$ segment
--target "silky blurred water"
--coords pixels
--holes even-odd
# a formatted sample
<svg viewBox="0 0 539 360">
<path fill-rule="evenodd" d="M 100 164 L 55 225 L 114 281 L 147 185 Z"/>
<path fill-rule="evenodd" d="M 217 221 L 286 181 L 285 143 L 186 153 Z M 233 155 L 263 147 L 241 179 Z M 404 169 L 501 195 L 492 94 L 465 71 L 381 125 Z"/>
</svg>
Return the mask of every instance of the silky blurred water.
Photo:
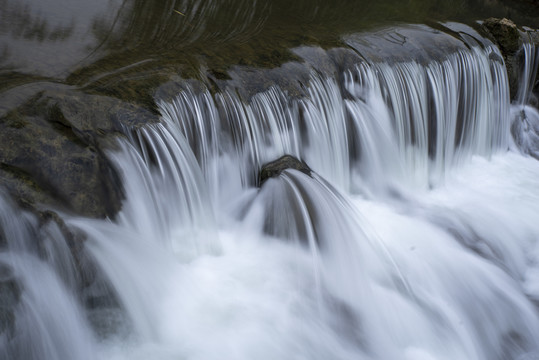
<svg viewBox="0 0 539 360">
<path fill-rule="evenodd" d="M 539 299 L 539 165 L 526 149 L 515 141 L 514 116 L 527 106 L 525 100 L 510 105 L 507 78 L 499 51 L 487 42 L 464 45 L 442 58 L 423 62 L 411 59 L 392 62 L 366 61 L 333 78 L 312 72 L 305 97 L 291 97 L 276 85 L 245 102 L 234 91 L 212 92 L 186 87 L 173 101 L 160 103 L 161 123 L 124 131 L 118 150 L 109 154 L 122 175 L 127 198 L 116 220 L 94 220 L 61 214 L 68 228 L 85 235 L 80 260 L 73 257 L 64 231 L 52 223 L 44 228 L 34 216 L 18 208 L 5 197 L 0 210 L 1 240 L 8 244 L 0 256 L 3 284 L 9 284 L 9 298 L 0 304 L 14 313 L 14 322 L 0 335 L 1 355 L 16 359 L 326 359 L 535 359 L 539 357 L 539 316 L 536 303 Z M 306 161 L 313 168 L 312 176 L 289 169 L 257 187 L 259 167 L 285 153 Z M 93 264 L 90 284 L 79 289 L 81 260 Z"/>
</svg>

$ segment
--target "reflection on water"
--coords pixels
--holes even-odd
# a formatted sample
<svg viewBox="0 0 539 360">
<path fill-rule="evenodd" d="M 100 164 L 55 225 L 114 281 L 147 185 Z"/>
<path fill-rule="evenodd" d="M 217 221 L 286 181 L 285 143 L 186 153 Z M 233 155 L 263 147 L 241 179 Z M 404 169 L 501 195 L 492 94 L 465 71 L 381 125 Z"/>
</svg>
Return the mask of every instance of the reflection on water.
<svg viewBox="0 0 539 360">
<path fill-rule="evenodd" d="M 109 44 L 114 46 L 121 45 L 130 47 L 139 46 L 149 46 L 155 48 L 182 48 L 192 44 L 197 41 L 206 41 L 210 40 L 222 42 L 229 41 L 237 41 L 242 42 L 257 34 L 264 24 L 271 11 L 271 4 L 264 1 L 242 0 L 224 0 L 220 1 L 194 0 L 169 0 L 160 2 L 134 1 L 128 15 L 122 19 L 122 23 L 118 32 L 112 35 L 117 37 Z"/>
<path fill-rule="evenodd" d="M 62 78 L 97 47 L 97 37 L 93 34 L 97 21 L 103 25 L 112 23 L 114 13 L 119 9 L 120 0 L 102 0 L 94 1 L 74 0 L 67 2 L 55 0 L 1 0 L 0 4 L 1 12 L 0 29 L 1 53 L 0 64 L 1 68 L 34 75 Z"/>
<path fill-rule="evenodd" d="M 538 8 L 517 8 L 519 2 L 492 1 L 482 0 L 449 2 L 434 0 L 411 0 L 406 2 L 393 0 L 376 1 L 338 0 L 330 2 L 319 0 L 149 0 L 98 0 L 94 1 L 74 0 L 67 2 L 56 0 L 0 0 L 0 89 L 8 89 L 39 77 L 81 86 L 89 86 L 100 91 L 126 79 L 154 79 L 179 72 L 185 77 L 195 77 L 201 66 L 224 72 L 232 64 L 273 67 L 293 58 L 288 49 L 305 43 L 326 46 L 338 45 L 343 34 L 360 31 L 367 28 L 399 22 L 418 23 L 446 20 L 453 20 L 468 23 L 491 16 L 509 16 L 518 23 L 539 26 Z"/>
</svg>

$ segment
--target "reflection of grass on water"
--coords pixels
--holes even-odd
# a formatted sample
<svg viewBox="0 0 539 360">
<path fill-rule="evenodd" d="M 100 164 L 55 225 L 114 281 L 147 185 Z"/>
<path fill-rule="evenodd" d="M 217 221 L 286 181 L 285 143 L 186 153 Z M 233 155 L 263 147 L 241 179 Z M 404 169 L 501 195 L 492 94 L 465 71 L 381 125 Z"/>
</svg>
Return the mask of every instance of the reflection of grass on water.
<svg viewBox="0 0 539 360">
<path fill-rule="evenodd" d="M 1 2 L 1 9 L 0 34 L 7 34 L 16 39 L 22 39 L 41 42 L 48 41 L 52 42 L 65 40 L 74 34 L 75 24 L 73 20 L 67 24 L 55 24 L 57 19 L 51 19 L 38 12 L 33 12 L 30 4 L 22 2 L 10 1 Z"/>
<path fill-rule="evenodd" d="M 158 1 L 134 0 L 125 9 L 118 26 L 113 29 L 114 35 L 104 34 L 108 39 L 104 45 L 112 57 L 129 49 L 131 54 L 139 53 L 143 55 L 137 59 L 132 59 L 131 63 L 136 63 L 144 58 L 157 56 L 165 60 L 170 52 L 188 53 L 204 64 L 210 66 L 240 63 L 240 59 L 255 66 L 268 66 L 267 61 L 275 51 L 283 53 L 285 49 L 307 43 L 328 47 L 341 45 L 340 38 L 343 33 L 355 32 L 397 22 L 422 23 L 429 21 L 449 20 L 470 22 L 491 16 L 503 16 L 507 11 L 500 1 L 472 0 L 459 0 L 452 2 L 433 0 L 411 0 L 407 1 L 387 0 L 376 1 L 340 0 L 329 2 L 321 0 L 273 0 L 263 1 L 241 0 L 162 0 Z M 187 56 L 178 56 L 178 61 Z M 266 59 L 258 62 L 259 57 Z"/>
<path fill-rule="evenodd" d="M 407 1 L 387 0 L 379 1 L 337 0 L 330 3 L 324 0 L 273 0 L 263 1 L 241 0 L 153 0 L 133 0 L 124 9 L 115 28 L 100 32 L 103 37 L 102 50 L 106 55 L 99 60 L 73 73 L 68 79 L 69 84 L 84 84 L 97 91 L 105 91 L 112 94 L 131 96 L 134 88 L 140 93 L 150 92 L 148 85 L 157 83 L 171 74 L 179 74 L 185 78 L 200 78 L 203 68 L 224 78 L 231 65 L 272 68 L 297 59 L 290 53 L 289 48 L 305 45 L 313 45 L 325 48 L 342 46 L 341 36 L 346 33 L 362 31 L 370 28 L 400 22 L 419 23 L 448 20 L 470 22 L 490 16 L 504 16 L 508 10 L 499 1 L 471 0 L 460 0 L 453 2 L 434 0 L 413 0 Z M 150 63 L 128 71 L 122 69 L 149 59 Z"/>
</svg>

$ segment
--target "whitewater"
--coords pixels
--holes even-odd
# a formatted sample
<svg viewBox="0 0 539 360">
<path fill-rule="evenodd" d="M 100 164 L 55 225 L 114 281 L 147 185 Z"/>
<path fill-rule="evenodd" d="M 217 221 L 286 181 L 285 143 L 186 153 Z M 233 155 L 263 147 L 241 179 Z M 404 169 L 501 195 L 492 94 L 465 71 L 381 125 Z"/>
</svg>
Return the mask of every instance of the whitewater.
<svg viewBox="0 0 539 360">
<path fill-rule="evenodd" d="M 51 222 L 42 236 L 47 240 L 39 247 L 32 243 L 38 220 L 12 203 L 6 195 L 0 207 L 0 227 L 9 249 L 0 254 L 0 265 L 21 283 L 21 298 L 15 310 L 13 336 L 0 336 L 0 353 L 7 359 L 363 359 L 449 360 L 462 359 L 539 359 L 539 165 L 534 155 L 534 129 L 539 129 L 539 112 L 527 103 L 539 56 L 532 44 L 525 44 L 523 78 L 517 99 L 511 104 L 503 59 L 497 48 L 485 40 L 465 45 L 440 59 L 425 61 L 364 61 L 334 78 L 312 71 L 305 97 L 292 97 L 276 85 L 246 101 L 233 91 L 198 91 L 188 86 L 171 101 L 158 103 L 162 122 L 124 131 L 117 150 L 109 154 L 122 175 L 126 198 L 117 219 L 98 220 L 60 214 L 68 226 L 84 235 L 83 252 L 88 259 L 74 259 L 58 226 Z M 261 166 L 287 153 L 305 161 L 313 171 L 312 176 L 290 169 L 260 185 L 258 175 Z M 93 275 L 91 284 L 80 291 L 80 260 Z"/>
</svg>

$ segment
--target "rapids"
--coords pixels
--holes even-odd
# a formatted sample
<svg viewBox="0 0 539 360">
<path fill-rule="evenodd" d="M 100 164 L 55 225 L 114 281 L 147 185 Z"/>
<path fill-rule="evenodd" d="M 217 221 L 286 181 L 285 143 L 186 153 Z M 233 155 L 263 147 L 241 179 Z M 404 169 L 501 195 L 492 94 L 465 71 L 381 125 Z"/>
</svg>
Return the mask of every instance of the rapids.
<svg viewBox="0 0 539 360">
<path fill-rule="evenodd" d="M 537 111 L 528 105 L 529 79 L 537 68 L 537 49 L 525 44 L 526 64 L 517 102 L 510 104 L 507 78 L 500 51 L 486 41 L 467 43 L 440 59 L 384 61 L 368 59 L 332 78 L 313 71 L 304 98 L 291 97 L 277 85 L 244 101 L 234 91 L 208 92 L 185 88 L 173 101 L 159 103 L 162 122 L 137 129 L 126 129 L 117 151 L 110 154 L 122 176 L 127 197 L 117 220 L 94 220 L 61 214 L 67 225 L 84 235 L 85 269 L 93 274 L 81 290 L 80 259 L 73 258 L 57 225 L 38 227 L 38 220 L 4 197 L 0 207 L 0 236 L 8 245 L 0 255 L 0 281 L 9 288 L 0 299 L 3 311 L 13 304 L 13 327 L 0 333 L 0 357 L 8 359 L 399 359 L 429 360 L 436 359 L 539 359 L 539 165 L 530 155 L 534 144 L 523 126 L 515 126 L 515 121 L 527 121 L 530 127 L 539 124 Z M 257 187 L 257 174 L 262 164 L 288 153 L 306 161 L 315 173 L 311 177 L 291 169 Z"/>
</svg>

